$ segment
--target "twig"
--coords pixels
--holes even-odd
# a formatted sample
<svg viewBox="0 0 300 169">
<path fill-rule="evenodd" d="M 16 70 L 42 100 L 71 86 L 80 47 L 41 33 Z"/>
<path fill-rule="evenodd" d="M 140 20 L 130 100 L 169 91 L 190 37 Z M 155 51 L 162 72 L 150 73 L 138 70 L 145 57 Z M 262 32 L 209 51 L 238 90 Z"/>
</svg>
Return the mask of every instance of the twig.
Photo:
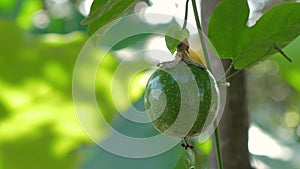
<svg viewBox="0 0 300 169">
<path fill-rule="evenodd" d="M 189 0 L 186 0 L 185 12 L 184 23 L 182 29 L 182 30 L 186 28 L 187 24 L 188 14 L 188 8 Z"/>
</svg>

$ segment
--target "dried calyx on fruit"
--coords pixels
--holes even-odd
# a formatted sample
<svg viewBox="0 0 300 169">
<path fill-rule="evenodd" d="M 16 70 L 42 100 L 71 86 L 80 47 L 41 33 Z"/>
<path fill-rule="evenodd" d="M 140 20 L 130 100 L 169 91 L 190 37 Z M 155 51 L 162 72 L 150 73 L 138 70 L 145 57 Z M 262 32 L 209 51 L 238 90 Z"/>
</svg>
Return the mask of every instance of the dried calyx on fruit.
<svg viewBox="0 0 300 169">
<path fill-rule="evenodd" d="M 178 44 L 175 60 L 168 62 L 160 63 L 149 79 L 145 89 L 144 102 L 146 111 L 150 119 L 157 130 L 168 135 L 180 138 L 191 137 L 196 136 L 207 129 L 211 125 L 215 118 L 217 113 L 213 104 L 212 99 L 218 92 L 215 80 L 211 73 L 210 73 L 206 67 L 192 60 L 189 55 L 188 50 L 189 46 L 186 40 L 179 45 Z"/>
</svg>

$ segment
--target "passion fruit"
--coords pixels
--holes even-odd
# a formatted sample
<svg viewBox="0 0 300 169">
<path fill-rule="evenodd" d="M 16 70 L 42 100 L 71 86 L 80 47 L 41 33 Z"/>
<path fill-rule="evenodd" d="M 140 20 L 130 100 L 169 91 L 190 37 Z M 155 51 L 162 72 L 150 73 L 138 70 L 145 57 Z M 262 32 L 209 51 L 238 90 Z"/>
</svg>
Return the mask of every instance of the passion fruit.
<svg viewBox="0 0 300 169">
<path fill-rule="evenodd" d="M 160 64 L 150 77 L 145 89 L 144 103 L 147 114 L 154 126 L 158 131 L 174 137 L 180 138 L 197 136 L 208 128 L 213 122 L 217 113 L 213 105 L 213 99 L 218 92 L 216 81 L 208 69 L 200 65 L 185 62 L 183 59 L 177 59 L 173 61 Z"/>
</svg>

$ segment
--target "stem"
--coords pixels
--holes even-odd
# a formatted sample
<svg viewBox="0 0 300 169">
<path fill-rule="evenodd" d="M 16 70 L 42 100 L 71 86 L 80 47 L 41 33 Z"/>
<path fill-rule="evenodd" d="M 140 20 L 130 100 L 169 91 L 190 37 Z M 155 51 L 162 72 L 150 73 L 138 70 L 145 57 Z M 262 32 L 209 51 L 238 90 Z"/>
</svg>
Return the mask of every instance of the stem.
<svg viewBox="0 0 300 169">
<path fill-rule="evenodd" d="M 231 62 L 229 67 L 227 69 L 224 75 L 225 75 L 225 79 L 227 77 L 233 68 L 234 64 L 235 63 Z"/>
<path fill-rule="evenodd" d="M 197 27 L 198 33 L 201 43 L 202 47 L 206 62 L 206 64 L 209 70 L 211 69 L 210 64 L 208 53 L 205 41 L 202 33 L 201 24 L 198 13 L 196 2 L 195 0 L 192 0 L 192 3 L 194 14 L 195 19 Z M 216 146 L 216 150 L 218 161 L 218 167 L 219 169 L 223 169 L 223 167 L 221 155 L 220 145 L 219 140 L 218 127 L 216 122 L 214 122 L 214 127 L 216 128 L 214 133 L 215 137 Z"/>
<path fill-rule="evenodd" d="M 182 29 L 182 30 L 186 28 L 187 24 L 188 12 L 188 8 L 189 0 L 186 0 L 185 12 L 184 23 Z"/>
<path fill-rule="evenodd" d="M 192 3 L 194 14 L 195 19 L 198 32 L 198 35 L 200 40 L 204 55 L 206 61 L 206 65 L 210 71 L 210 63 L 207 49 L 203 34 L 202 33 L 201 23 L 199 18 L 196 2 L 195 0 L 192 0 Z"/>
<path fill-rule="evenodd" d="M 223 165 L 222 161 L 221 150 L 219 140 L 218 128 L 217 126 L 214 133 L 216 145 L 216 150 L 218 162 L 218 167 L 219 169 L 223 169 Z M 217 125 L 215 121 L 214 125 Z"/>
<path fill-rule="evenodd" d="M 216 82 L 218 83 L 216 84 L 222 84 L 231 78 L 236 75 L 243 70 L 247 67 L 249 66 L 246 66 L 245 68 L 241 69 L 238 70 L 228 76 L 224 78 L 222 78 Z"/>
<path fill-rule="evenodd" d="M 183 143 L 181 145 L 186 151 L 188 148 L 193 149 L 194 147 L 192 143 L 190 145 L 186 137 L 183 138 Z"/>
<path fill-rule="evenodd" d="M 275 43 L 274 45 L 274 49 L 278 51 L 284 58 L 290 62 L 292 62 L 292 60 L 279 48 Z"/>
<path fill-rule="evenodd" d="M 256 63 L 254 62 L 252 63 L 251 63 L 247 65 L 243 68 L 242 69 L 238 69 L 238 70 L 231 74 L 226 77 L 226 80 L 228 80 L 243 70 L 253 65 L 253 63 Z M 222 82 L 221 80 L 220 82 Z M 224 78 L 224 80 L 225 80 L 225 79 Z"/>
<path fill-rule="evenodd" d="M 231 63 L 222 77 L 218 80 L 216 81 L 218 82 L 222 82 L 226 80 L 226 78 L 232 70 L 234 65 L 234 64 L 232 61 Z"/>
<path fill-rule="evenodd" d="M 229 79 L 237 74 L 243 70 L 244 69 L 240 69 L 236 71 L 228 76 L 227 77 L 226 79 L 228 80 Z"/>
</svg>

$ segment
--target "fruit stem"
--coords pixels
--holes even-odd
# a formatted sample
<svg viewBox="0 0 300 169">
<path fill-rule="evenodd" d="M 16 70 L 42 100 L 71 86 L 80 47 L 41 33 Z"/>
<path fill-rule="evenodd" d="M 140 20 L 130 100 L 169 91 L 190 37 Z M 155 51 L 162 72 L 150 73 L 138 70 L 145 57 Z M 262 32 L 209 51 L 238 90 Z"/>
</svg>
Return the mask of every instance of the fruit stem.
<svg viewBox="0 0 300 169">
<path fill-rule="evenodd" d="M 189 0 L 186 0 L 185 12 L 184 23 L 182 28 L 183 29 L 181 30 L 186 29 L 187 24 L 188 12 L 188 8 Z"/>
<path fill-rule="evenodd" d="M 185 136 L 183 139 L 183 143 L 181 145 L 186 151 L 188 148 L 193 149 L 194 148 L 191 142 L 191 144 L 190 144 Z"/>
<path fill-rule="evenodd" d="M 198 32 L 198 35 L 201 42 L 201 44 L 203 51 L 206 63 L 208 69 L 211 70 L 210 65 L 210 63 L 207 49 L 203 34 L 202 33 L 201 23 L 199 18 L 199 14 L 197 9 L 197 5 L 195 0 L 192 0 L 192 3 L 194 14 L 195 19 Z"/>
<path fill-rule="evenodd" d="M 209 70 L 211 70 L 209 58 L 207 49 L 206 45 L 202 32 L 201 23 L 199 18 L 199 14 L 197 8 L 196 1 L 194 0 L 192 0 L 192 3 L 194 14 L 195 19 L 198 30 L 198 35 L 200 39 L 204 55 L 206 62 L 206 64 Z M 221 154 L 219 139 L 218 128 L 216 121 L 214 123 L 215 130 L 214 134 L 215 136 L 216 150 L 218 162 L 218 167 L 219 169 L 223 169 Z"/>
</svg>

